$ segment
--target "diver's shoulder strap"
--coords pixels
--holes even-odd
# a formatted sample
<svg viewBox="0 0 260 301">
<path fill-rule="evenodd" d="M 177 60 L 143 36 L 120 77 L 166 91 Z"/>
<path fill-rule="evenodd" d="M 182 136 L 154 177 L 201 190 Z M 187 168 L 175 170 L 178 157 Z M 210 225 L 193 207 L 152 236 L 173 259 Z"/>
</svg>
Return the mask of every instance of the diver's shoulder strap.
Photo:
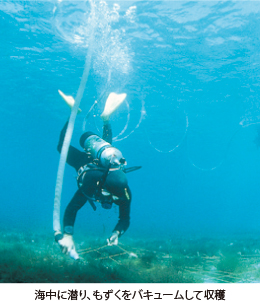
<svg viewBox="0 0 260 301">
<path fill-rule="evenodd" d="M 90 170 L 99 170 L 104 172 L 105 170 L 106 172 L 106 169 L 98 166 L 96 164 L 92 163 L 89 163 L 79 168 L 77 174 L 77 181 L 82 175 L 82 174 Z"/>
<path fill-rule="evenodd" d="M 81 192 L 87 199 L 87 200 L 90 204 L 93 210 L 96 211 L 97 208 L 95 204 L 94 205 L 95 200 L 96 199 L 92 198 L 87 195 L 81 190 Z"/>
</svg>

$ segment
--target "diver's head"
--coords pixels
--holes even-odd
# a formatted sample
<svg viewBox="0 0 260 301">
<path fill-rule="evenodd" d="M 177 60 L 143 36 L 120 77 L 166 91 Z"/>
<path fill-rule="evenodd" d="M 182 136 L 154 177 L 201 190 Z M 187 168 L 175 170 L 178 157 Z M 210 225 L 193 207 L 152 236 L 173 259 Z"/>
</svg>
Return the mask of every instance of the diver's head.
<svg viewBox="0 0 260 301">
<path fill-rule="evenodd" d="M 92 132 L 86 132 L 81 136 L 80 140 L 80 144 L 88 154 L 90 154 L 92 158 L 98 160 L 99 164 L 104 167 L 108 167 L 109 165 L 113 168 L 118 168 L 116 167 L 122 168 L 125 164 L 126 166 L 126 161 L 123 156 L 120 150 L 119 150 Z"/>
<path fill-rule="evenodd" d="M 114 170 L 108 173 L 106 180 L 104 184 L 104 188 L 108 190 L 111 194 L 119 198 L 121 200 L 114 198 L 114 203 L 118 205 L 122 200 L 126 201 L 130 201 L 131 199 L 131 192 L 129 188 L 128 183 L 127 177 L 125 173 L 122 170 L 118 169 L 119 170 Z"/>
</svg>

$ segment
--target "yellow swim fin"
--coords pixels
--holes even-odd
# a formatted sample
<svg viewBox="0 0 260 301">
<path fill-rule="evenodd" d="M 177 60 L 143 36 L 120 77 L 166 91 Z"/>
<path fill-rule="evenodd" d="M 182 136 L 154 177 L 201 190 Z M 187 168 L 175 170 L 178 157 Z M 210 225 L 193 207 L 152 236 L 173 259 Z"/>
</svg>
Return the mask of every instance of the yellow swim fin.
<svg viewBox="0 0 260 301">
<path fill-rule="evenodd" d="M 117 94 L 113 92 L 111 93 L 110 93 L 106 101 L 105 107 L 103 113 L 101 114 L 101 118 L 104 120 L 108 120 L 111 114 L 122 104 L 125 99 L 127 95 L 126 93 L 118 94 Z"/>
<path fill-rule="evenodd" d="M 75 99 L 71 96 L 69 96 L 65 95 L 62 91 L 58 90 L 58 91 L 60 95 L 64 100 L 70 107 L 72 109 L 75 103 Z M 78 112 L 79 113 L 82 111 L 79 107 Z"/>
</svg>

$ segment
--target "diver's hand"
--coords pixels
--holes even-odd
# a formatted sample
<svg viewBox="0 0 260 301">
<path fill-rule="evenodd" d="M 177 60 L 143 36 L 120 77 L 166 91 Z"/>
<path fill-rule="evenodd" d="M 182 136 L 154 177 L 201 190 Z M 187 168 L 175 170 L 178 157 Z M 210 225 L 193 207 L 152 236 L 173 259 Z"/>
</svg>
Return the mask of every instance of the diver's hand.
<svg viewBox="0 0 260 301">
<path fill-rule="evenodd" d="M 108 240 L 107 238 L 107 242 L 108 246 L 117 245 L 118 245 L 118 238 L 120 233 L 119 231 L 115 231 L 115 233 L 114 231 L 112 235 Z"/>
<path fill-rule="evenodd" d="M 68 255 L 75 260 L 79 258 L 79 257 L 76 251 L 72 235 L 66 234 L 64 234 L 62 239 L 58 240 L 58 244 L 60 245 L 62 252 Z"/>
</svg>

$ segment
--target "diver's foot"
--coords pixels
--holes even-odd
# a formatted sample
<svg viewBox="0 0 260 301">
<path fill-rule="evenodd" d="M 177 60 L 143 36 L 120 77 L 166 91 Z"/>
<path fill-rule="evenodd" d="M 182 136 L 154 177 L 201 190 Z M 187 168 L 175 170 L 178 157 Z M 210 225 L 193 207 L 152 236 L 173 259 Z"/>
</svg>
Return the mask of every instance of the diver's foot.
<svg viewBox="0 0 260 301">
<path fill-rule="evenodd" d="M 61 91 L 59 89 L 58 91 L 60 95 L 69 106 L 72 109 L 75 103 L 75 99 L 72 96 L 66 95 Z M 81 111 L 80 107 L 78 110 L 78 113 L 82 112 Z"/>
<path fill-rule="evenodd" d="M 123 102 L 125 99 L 127 95 L 126 93 L 118 94 L 117 94 L 113 92 L 111 93 L 110 93 L 106 101 L 105 107 L 103 112 L 100 117 L 103 121 L 104 122 L 108 122 L 111 115 Z"/>
<path fill-rule="evenodd" d="M 109 122 L 110 116 L 111 115 L 106 115 L 102 113 L 100 116 L 102 120 L 104 123 Z"/>
</svg>

